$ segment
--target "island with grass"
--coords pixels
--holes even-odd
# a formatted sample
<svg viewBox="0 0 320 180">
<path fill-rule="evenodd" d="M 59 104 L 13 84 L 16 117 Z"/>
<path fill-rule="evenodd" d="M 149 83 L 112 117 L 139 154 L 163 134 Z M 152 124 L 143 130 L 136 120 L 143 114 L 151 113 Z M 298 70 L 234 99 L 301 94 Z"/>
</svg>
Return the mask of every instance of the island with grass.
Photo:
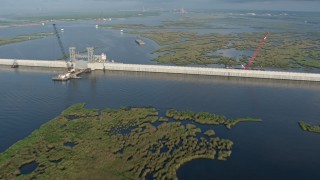
<svg viewBox="0 0 320 180">
<path fill-rule="evenodd" d="M 318 125 L 312 125 L 307 123 L 303 121 L 300 121 L 299 124 L 302 130 L 315 133 L 319 133 L 320 135 L 320 126 Z"/>
<path fill-rule="evenodd" d="M 226 128 L 230 129 L 237 124 L 241 122 L 259 122 L 263 121 L 261 119 L 253 118 L 237 118 L 229 120 L 228 121 L 226 117 L 222 115 L 218 115 L 206 112 L 200 112 L 196 114 L 191 111 L 179 111 L 175 109 L 170 109 L 166 112 L 166 116 L 169 118 L 180 121 L 181 120 L 192 120 L 196 123 L 207 125 L 224 125 Z"/>
<path fill-rule="evenodd" d="M 15 37 L 7 38 L 0 38 L 0 46 L 3 45 L 15 43 L 27 41 L 38 39 L 39 39 L 49 36 L 54 35 L 54 33 L 37 33 L 35 34 L 30 34 L 20 35 Z"/>
<path fill-rule="evenodd" d="M 129 33 L 134 34 L 148 38 L 156 42 L 160 47 L 152 53 L 157 56 L 151 59 L 159 64 L 192 65 L 204 65 L 215 64 L 228 66 L 231 65 L 235 66 L 246 65 L 263 38 L 267 32 L 245 32 L 233 34 L 228 34 L 208 33 L 200 34 L 193 31 L 182 31 L 179 29 L 194 29 L 201 28 L 210 30 L 215 28 L 208 26 L 208 20 L 213 21 L 215 19 L 208 19 L 201 22 L 197 19 L 187 18 L 184 23 L 181 19 L 164 21 L 160 25 L 154 26 L 142 24 L 123 24 L 105 25 L 105 27 L 119 29 L 126 29 Z M 265 67 L 289 69 L 290 68 L 320 68 L 320 46 L 318 37 L 320 33 L 312 32 L 308 33 L 292 32 L 277 32 L 271 32 L 266 42 L 253 63 L 253 67 L 265 68 Z M 232 52 L 230 57 L 230 52 Z"/>
<path fill-rule="evenodd" d="M 153 31 L 150 33 L 141 33 L 141 35 L 151 39 L 158 43 L 161 47 L 152 53 L 159 55 L 152 60 L 162 64 L 190 65 L 194 64 L 203 65 L 213 64 L 234 65 L 246 64 L 259 44 L 259 41 L 266 35 L 262 33 L 242 33 L 229 35 L 213 34 L 207 34 L 201 35 L 192 33 L 162 32 Z M 293 33 L 271 33 L 267 41 L 254 62 L 253 66 L 258 67 L 292 68 L 309 67 L 320 68 L 320 64 L 319 43 L 317 39 L 305 37 L 302 34 L 299 39 L 299 34 Z M 238 56 L 231 57 L 223 54 L 224 51 L 231 51 L 241 55 Z"/>
<path fill-rule="evenodd" d="M 158 179 L 177 179 L 176 172 L 181 165 L 192 160 L 204 158 L 209 159 L 226 160 L 231 156 L 233 143 L 231 140 L 218 137 L 212 128 L 204 132 L 196 124 L 179 122 L 168 117 L 173 117 L 180 120 L 197 118 L 208 124 L 217 124 L 226 122 L 222 116 L 199 113 L 195 114 L 190 111 L 180 112 L 172 109 L 167 112 L 167 117 L 161 117 L 155 108 L 151 107 L 144 108 L 124 107 L 117 109 L 111 109 L 107 108 L 102 111 L 85 108 L 84 104 L 80 103 L 69 107 L 57 117 L 43 125 L 29 136 L 13 145 L 0 155 L 0 179 L 46 179 L 54 177 L 58 179 L 103 179 L 107 177 L 111 179 L 144 179 L 149 176 Z M 209 119 L 215 123 L 208 123 Z"/>
</svg>

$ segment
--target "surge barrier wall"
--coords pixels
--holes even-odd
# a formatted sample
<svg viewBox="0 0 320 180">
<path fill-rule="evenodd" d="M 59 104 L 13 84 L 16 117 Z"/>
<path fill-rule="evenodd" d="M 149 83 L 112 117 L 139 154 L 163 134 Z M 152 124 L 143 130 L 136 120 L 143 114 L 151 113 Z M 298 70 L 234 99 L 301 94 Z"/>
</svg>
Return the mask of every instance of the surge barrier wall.
<svg viewBox="0 0 320 180">
<path fill-rule="evenodd" d="M 310 81 L 320 81 L 320 74 L 310 73 L 285 72 L 269 71 L 248 70 L 232 69 L 211 68 L 201 67 L 186 67 L 176 66 L 154 65 L 131 64 L 113 63 L 88 63 L 88 68 L 91 68 L 93 70 L 103 70 L 124 71 L 143 72 L 166 73 L 180 74 L 203 75 L 219 76 L 234 77 L 255 78 L 270 79 L 291 80 Z M 15 62 L 20 66 L 42 67 L 57 68 L 67 68 L 67 65 L 65 61 L 58 61 L 30 60 L 26 60 L 18 59 L 20 60 L 10 59 L 0 59 L 0 65 L 6 65 L 11 66 Z"/>
<path fill-rule="evenodd" d="M 250 70 L 232 69 L 211 68 L 201 67 L 184 67 L 174 66 L 152 65 L 131 64 L 111 63 L 88 63 L 88 68 L 91 68 L 93 70 L 98 69 L 102 70 L 103 69 L 107 70 L 120 71 L 148 72 L 163 73 L 185 74 L 200 75 L 224 76 L 229 77 L 237 77 L 252 78 L 273 79 L 288 80 L 311 81 L 320 81 L 320 74 L 308 73 L 285 72 L 269 71 Z"/>
<path fill-rule="evenodd" d="M 65 61 L 58 61 L 54 60 L 50 61 L 40 60 L 26 60 L 18 59 L 20 60 L 8 59 L 0 59 L 0 65 L 6 65 L 10 66 L 15 62 L 20 66 L 40 67 L 58 68 L 67 68 L 67 65 Z"/>
</svg>

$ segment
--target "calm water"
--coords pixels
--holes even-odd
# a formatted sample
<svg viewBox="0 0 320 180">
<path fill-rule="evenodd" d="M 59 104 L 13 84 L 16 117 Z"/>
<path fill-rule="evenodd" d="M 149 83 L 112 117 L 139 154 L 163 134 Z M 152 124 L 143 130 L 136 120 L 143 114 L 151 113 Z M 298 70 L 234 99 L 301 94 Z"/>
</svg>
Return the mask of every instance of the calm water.
<svg viewBox="0 0 320 180">
<path fill-rule="evenodd" d="M 231 158 L 224 162 L 200 159 L 185 164 L 178 171 L 178 177 L 184 179 L 320 179 L 320 175 L 317 170 L 320 165 L 320 135 L 301 131 L 297 123 L 301 120 L 314 123 L 319 123 L 320 96 L 319 91 L 320 83 L 243 79 L 200 76 L 123 72 L 108 72 L 96 71 L 89 75 L 83 75 L 83 79 L 60 83 L 51 81 L 51 77 L 57 73 L 56 71 L 25 68 L 13 69 L 0 67 L 0 153 L 17 141 L 24 138 L 44 123 L 59 115 L 63 110 L 74 103 L 85 102 L 87 107 L 102 109 L 106 107 L 117 108 L 123 106 L 155 106 L 163 116 L 167 108 L 175 108 L 181 110 L 204 111 L 225 115 L 229 118 L 242 117 L 263 118 L 263 123 L 244 123 L 238 125 L 230 131 L 223 128 L 216 128 L 217 136 L 230 139 L 234 142 L 234 146 Z M 75 46 L 80 50 L 88 46 L 99 46 L 97 53 L 106 52 L 110 58 L 127 63 L 137 63 L 152 64 L 150 52 L 157 48 L 155 42 L 147 41 L 147 46 L 138 46 L 134 43 L 135 35 L 121 34 L 116 30 L 94 29 L 94 23 L 85 23 L 79 24 L 74 23 L 61 25 L 65 30 L 62 38 L 66 47 Z M 0 58 L 55 59 L 61 56 L 55 37 L 48 37 L 43 39 L 4 46 L 0 46 Z M 39 26 L 35 27 L 0 29 L 1 36 L 8 36 L 15 33 L 53 32 L 51 26 Z M 210 126 L 202 126 L 204 130 Z"/>
<path fill-rule="evenodd" d="M 38 72 L 19 69 L 19 70 L 0 70 L 1 93 L 0 116 L 0 139 L 1 143 L 0 150 L 2 151 L 18 140 L 26 136 L 41 125 L 59 114 L 63 109 L 77 102 L 85 102 L 88 107 L 101 109 L 107 107 L 117 108 L 121 106 L 154 106 L 163 114 L 169 108 L 175 108 L 183 110 L 206 111 L 225 115 L 229 118 L 250 116 L 264 119 L 263 123 L 246 123 L 240 124 L 230 131 L 218 131 L 217 135 L 234 141 L 234 147 L 232 157 L 226 162 L 203 160 L 198 160 L 188 163 L 178 171 L 178 176 L 184 179 L 199 177 L 207 178 L 220 177 L 217 179 L 232 179 L 240 177 L 250 179 L 254 178 L 279 179 L 286 177 L 308 177 L 308 179 L 319 179 L 316 169 L 320 164 L 320 148 L 319 135 L 301 131 L 297 124 L 298 120 L 305 120 L 309 122 L 318 123 L 320 103 L 319 84 L 310 83 L 279 81 L 269 81 L 238 79 L 231 79 L 201 76 L 167 75 L 147 73 L 101 72 L 95 72 L 78 80 L 65 83 L 54 83 L 50 79 L 54 72 Z"/>
<path fill-rule="evenodd" d="M 107 53 L 109 59 L 113 59 L 119 62 L 141 64 L 156 64 L 149 59 L 153 56 L 145 52 L 150 52 L 154 50 L 158 47 L 156 43 L 147 39 L 144 39 L 149 46 L 138 46 L 134 41 L 138 36 L 119 32 L 119 30 L 103 29 L 96 29 L 94 22 L 81 23 L 60 23 L 58 29 L 63 28 L 64 32 L 61 35 L 61 39 L 64 45 L 66 53 L 68 51 L 68 47 L 75 46 L 79 52 L 86 49 L 86 47 L 96 47 L 95 54 Z M 62 57 L 62 54 L 58 45 L 58 42 L 55 36 L 49 36 L 42 39 L 6 45 L 0 47 L 0 54 L 1 58 L 34 59 L 41 59 L 54 60 Z M 51 24 L 43 26 L 38 26 L 22 28 L 21 27 L 0 29 L 0 34 L 12 34 L 16 35 L 21 34 L 27 34 L 43 32 L 53 32 L 53 28 Z"/>
</svg>

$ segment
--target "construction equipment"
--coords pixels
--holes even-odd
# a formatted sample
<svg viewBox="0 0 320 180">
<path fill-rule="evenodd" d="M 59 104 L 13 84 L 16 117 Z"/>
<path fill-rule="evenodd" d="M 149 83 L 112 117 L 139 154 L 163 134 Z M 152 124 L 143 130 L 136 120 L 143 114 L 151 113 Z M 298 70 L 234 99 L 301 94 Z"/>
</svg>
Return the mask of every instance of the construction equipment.
<svg viewBox="0 0 320 180">
<path fill-rule="evenodd" d="M 19 66 L 16 60 L 14 60 L 13 65 L 12 63 L 11 68 L 18 68 Z"/>
<path fill-rule="evenodd" d="M 56 24 L 52 24 L 55 32 L 55 34 L 57 38 L 61 52 L 62 52 L 63 58 L 66 62 L 68 69 L 68 70 L 72 69 L 72 63 L 69 64 L 67 59 L 68 57 L 68 56 L 65 51 L 62 43 L 61 38 L 58 31 L 56 27 Z"/>
<path fill-rule="evenodd" d="M 247 64 L 244 68 L 244 70 L 246 70 L 250 69 L 254 61 L 260 50 L 264 44 L 267 39 L 267 38 L 270 33 L 269 31 L 262 40 L 257 48 L 254 53 L 250 60 L 249 60 Z"/>
</svg>

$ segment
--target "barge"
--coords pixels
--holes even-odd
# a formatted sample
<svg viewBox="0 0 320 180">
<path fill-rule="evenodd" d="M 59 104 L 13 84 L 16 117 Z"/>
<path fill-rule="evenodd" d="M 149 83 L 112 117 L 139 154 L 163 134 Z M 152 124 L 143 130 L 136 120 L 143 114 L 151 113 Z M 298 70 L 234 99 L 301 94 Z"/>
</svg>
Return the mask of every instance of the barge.
<svg viewBox="0 0 320 180">
<path fill-rule="evenodd" d="M 140 39 L 136 39 L 135 42 L 139 45 L 145 45 L 145 42 L 144 41 Z"/>
</svg>

